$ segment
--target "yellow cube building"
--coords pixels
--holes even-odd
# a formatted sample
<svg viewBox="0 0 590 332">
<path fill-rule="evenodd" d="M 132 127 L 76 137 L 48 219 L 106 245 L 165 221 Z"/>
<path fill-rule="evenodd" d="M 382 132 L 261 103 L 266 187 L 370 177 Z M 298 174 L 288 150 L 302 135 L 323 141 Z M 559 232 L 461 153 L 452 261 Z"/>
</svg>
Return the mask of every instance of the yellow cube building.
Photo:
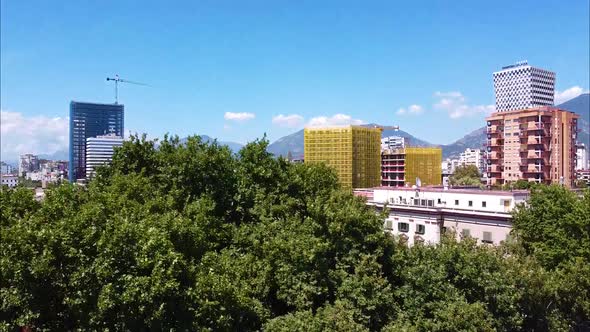
<svg viewBox="0 0 590 332">
<path fill-rule="evenodd" d="M 341 184 L 345 188 L 365 188 L 379 186 L 381 181 L 381 157 L 380 153 L 381 145 L 381 129 L 358 126 L 344 126 L 338 127 L 304 128 L 304 163 L 324 163 L 334 168 Z"/>
<path fill-rule="evenodd" d="M 442 179 L 441 175 L 442 171 L 441 165 L 442 163 L 442 148 L 411 147 L 405 147 L 405 175 L 406 181 L 411 185 L 415 185 L 417 176 L 421 181 L 421 186 L 434 185 L 441 185 Z"/>
</svg>

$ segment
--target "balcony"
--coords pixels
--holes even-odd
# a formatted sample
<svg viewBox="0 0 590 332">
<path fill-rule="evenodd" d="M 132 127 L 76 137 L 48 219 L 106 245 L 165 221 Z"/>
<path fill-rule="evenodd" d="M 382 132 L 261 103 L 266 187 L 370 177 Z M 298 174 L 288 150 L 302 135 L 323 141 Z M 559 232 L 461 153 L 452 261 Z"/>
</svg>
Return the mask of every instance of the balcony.
<svg viewBox="0 0 590 332">
<path fill-rule="evenodd" d="M 541 159 L 545 157 L 544 151 L 538 150 L 529 150 L 526 156 L 528 160 L 529 159 Z"/>
<path fill-rule="evenodd" d="M 489 159 L 493 160 L 497 160 L 502 158 L 502 154 L 498 152 L 494 151 L 489 154 L 490 158 Z"/>
<path fill-rule="evenodd" d="M 504 144 L 504 139 L 502 138 L 493 138 L 489 140 L 488 141 L 488 146 L 494 147 L 501 146 Z"/>
<path fill-rule="evenodd" d="M 521 171 L 524 173 L 543 173 L 546 168 L 544 165 L 540 164 L 528 164 L 530 165 L 525 165 L 521 166 Z"/>
<path fill-rule="evenodd" d="M 503 167 L 498 165 L 487 166 L 487 172 L 490 173 L 501 173 L 503 171 Z"/>
<path fill-rule="evenodd" d="M 405 170 L 382 170 L 382 173 L 397 173 L 397 174 L 401 173 L 405 173 Z"/>
</svg>

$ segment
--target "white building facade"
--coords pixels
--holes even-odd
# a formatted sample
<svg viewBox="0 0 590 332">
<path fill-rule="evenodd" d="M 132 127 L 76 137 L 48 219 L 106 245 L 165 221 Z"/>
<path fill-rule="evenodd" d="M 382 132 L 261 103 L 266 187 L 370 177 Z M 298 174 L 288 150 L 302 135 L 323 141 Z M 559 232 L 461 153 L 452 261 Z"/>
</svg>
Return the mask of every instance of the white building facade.
<svg viewBox="0 0 590 332">
<path fill-rule="evenodd" d="M 7 186 L 10 188 L 13 188 L 17 186 L 19 182 L 19 179 L 17 175 L 4 174 L 0 174 L 1 181 L 1 184 L 0 184 L 2 187 Z"/>
<path fill-rule="evenodd" d="M 87 138 L 86 147 L 86 175 L 90 178 L 94 176 L 97 167 L 107 164 L 111 162 L 115 147 L 123 146 L 123 137 L 112 135 L 103 135 L 95 137 Z"/>
<path fill-rule="evenodd" d="M 389 136 L 381 139 L 381 151 L 388 150 L 392 150 L 403 149 L 405 146 L 406 140 L 404 137 L 396 136 Z"/>
<path fill-rule="evenodd" d="M 384 223 L 385 230 L 405 240 L 410 246 L 419 242 L 429 244 L 436 244 L 440 242 L 441 234 L 445 232 L 454 232 L 458 239 L 469 236 L 477 240 L 480 244 L 484 243 L 496 245 L 508 239 L 512 228 L 511 221 L 511 212 L 519 203 L 525 203 L 528 197 L 528 191 L 490 191 L 471 189 L 412 188 L 375 188 L 371 195 L 362 195 L 367 197 L 367 204 L 380 209 L 387 207 L 389 214 Z"/>
<path fill-rule="evenodd" d="M 576 171 L 588 169 L 589 168 L 588 163 L 588 152 L 585 145 L 586 144 L 580 143 L 576 145 L 576 164 L 575 169 Z"/>
<path fill-rule="evenodd" d="M 468 148 L 460 154 L 459 162 L 462 166 L 471 165 L 475 165 L 481 174 L 485 174 L 485 166 L 483 158 L 483 152 L 479 149 L 472 149 Z"/>
<path fill-rule="evenodd" d="M 496 103 L 496 112 L 510 111 L 542 106 L 552 106 L 554 102 L 555 78 L 555 73 L 547 70 L 530 66 L 526 61 L 522 61 L 515 64 L 503 67 L 501 71 L 493 73 Z"/>
</svg>

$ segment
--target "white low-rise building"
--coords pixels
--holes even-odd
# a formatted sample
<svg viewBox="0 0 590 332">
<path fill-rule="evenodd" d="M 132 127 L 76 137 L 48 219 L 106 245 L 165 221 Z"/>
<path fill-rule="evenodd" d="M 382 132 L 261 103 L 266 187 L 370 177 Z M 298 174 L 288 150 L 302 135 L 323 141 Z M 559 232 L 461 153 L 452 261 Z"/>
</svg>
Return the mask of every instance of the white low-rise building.
<svg viewBox="0 0 590 332">
<path fill-rule="evenodd" d="M 19 182 L 19 179 L 17 175 L 7 174 L 0 174 L 1 182 L 0 186 L 8 186 L 9 188 L 13 188 L 17 186 Z"/>
<path fill-rule="evenodd" d="M 367 197 L 367 204 L 380 209 L 387 207 L 389 214 L 384 223 L 385 230 L 407 240 L 409 245 L 419 242 L 434 244 L 439 243 L 441 234 L 447 231 L 454 231 L 458 239 L 469 235 L 481 243 L 498 244 L 508 238 L 511 228 L 511 213 L 517 204 L 525 203 L 529 195 L 528 191 L 491 191 L 472 189 L 416 188 L 383 188 L 373 188 L 372 195 L 367 194 L 367 189 L 360 195 L 358 191 L 355 194 Z"/>
</svg>

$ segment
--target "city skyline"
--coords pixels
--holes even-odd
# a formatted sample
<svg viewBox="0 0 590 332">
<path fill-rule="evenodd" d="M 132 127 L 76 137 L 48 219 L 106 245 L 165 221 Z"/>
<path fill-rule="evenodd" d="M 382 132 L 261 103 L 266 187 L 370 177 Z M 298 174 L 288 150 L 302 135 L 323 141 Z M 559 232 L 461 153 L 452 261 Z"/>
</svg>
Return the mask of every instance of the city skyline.
<svg viewBox="0 0 590 332">
<path fill-rule="evenodd" d="M 243 143 L 266 135 L 272 141 L 301 129 L 305 124 L 366 123 L 400 125 L 403 130 L 436 144 L 449 143 L 482 126 L 494 103 L 492 72 L 520 60 L 556 72 L 556 104 L 588 91 L 588 3 L 577 1 L 566 6 L 556 3 L 539 6 L 532 3 L 456 4 L 447 7 L 432 3 L 432 12 L 409 4 L 394 8 L 374 3 L 360 7 L 338 4 L 320 6 L 309 4 L 236 4 L 232 6 L 205 4 L 138 8 L 127 4 L 91 4 L 83 9 L 67 4 L 25 4 L 2 2 L 2 58 L 1 63 L 2 159 L 12 159 L 20 153 L 50 153 L 68 146 L 67 116 L 69 100 L 114 103 L 114 85 L 104 79 L 118 73 L 123 78 L 149 83 L 150 87 L 120 86 L 120 101 L 127 105 L 125 123 L 129 130 L 160 138 L 166 132 L 183 137 L 192 134 L 205 134 L 222 140 Z M 538 21 L 544 17 L 552 17 L 560 22 L 560 30 Z M 550 51 L 539 52 L 539 45 L 557 45 Z M 116 11 L 102 10 L 114 6 Z M 513 31 L 528 37 L 518 37 Z"/>
</svg>

